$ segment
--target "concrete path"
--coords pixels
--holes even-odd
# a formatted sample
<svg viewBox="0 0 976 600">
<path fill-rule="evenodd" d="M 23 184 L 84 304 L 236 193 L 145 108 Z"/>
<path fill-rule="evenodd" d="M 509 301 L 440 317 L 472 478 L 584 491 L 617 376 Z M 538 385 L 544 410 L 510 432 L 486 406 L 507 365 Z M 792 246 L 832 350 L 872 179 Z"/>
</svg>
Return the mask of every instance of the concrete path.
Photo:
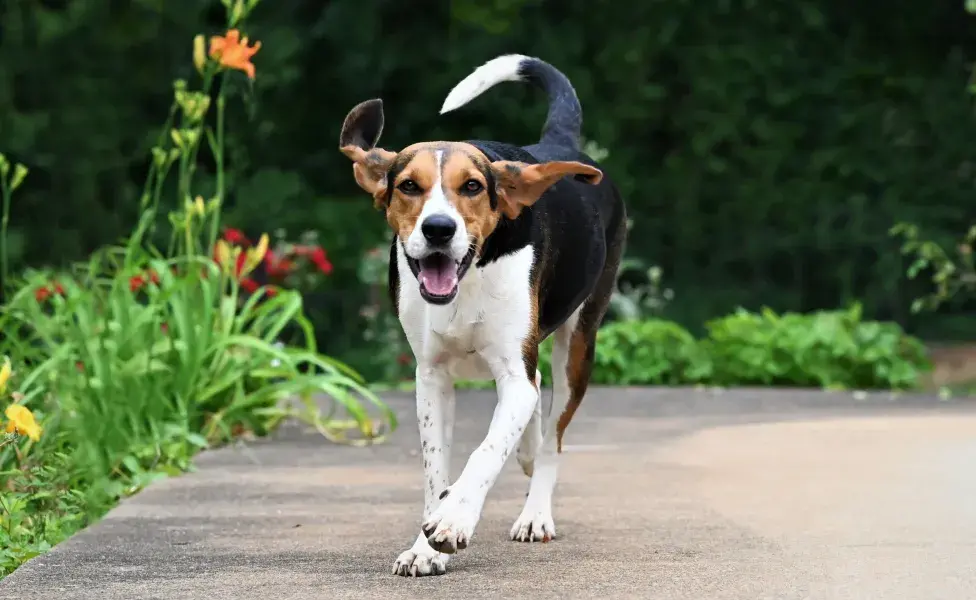
<svg viewBox="0 0 976 600">
<path fill-rule="evenodd" d="M 60 597 L 103 600 L 480 598 L 855 599 L 976 599 L 976 402 L 878 395 L 857 399 L 850 394 L 782 391 L 726 391 L 598 389 L 590 393 L 569 432 L 555 510 L 558 538 L 547 545 L 509 542 L 508 530 L 520 510 L 528 482 L 512 460 L 490 495 L 472 544 L 449 564 L 447 576 L 405 579 L 389 574 L 394 559 L 416 536 L 422 503 L 421 470 L 411 398 L 403 395 L 389 397 L 404 423 L 388 445 L 365 449 L 334 447 L 294 424 L 283 428 L 274 439 L 212 452 L 200 457 L 198 472 L 163 482 L 126 501 L 101 522 L 26 565 L 0 584 L 0 598 L 23 600 Z M 459 394 L 456 470 L 482 437 L 493 408 L 493 394 L 469 392 Z"/>
</svg>

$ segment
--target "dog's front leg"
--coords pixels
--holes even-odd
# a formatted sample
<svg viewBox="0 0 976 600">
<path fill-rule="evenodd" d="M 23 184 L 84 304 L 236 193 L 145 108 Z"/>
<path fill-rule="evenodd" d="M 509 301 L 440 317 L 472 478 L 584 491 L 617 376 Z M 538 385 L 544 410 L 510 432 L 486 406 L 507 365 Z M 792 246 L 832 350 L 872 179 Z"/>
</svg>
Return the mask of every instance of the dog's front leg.
<svg viewBox="0 0 976 600">
<path fill-rule="evenodd" d="M 455 395 L 452 380 L 445 370 L 439 367 L 422 366 L 417 368 L 416 384 L 417 413 L 425 478 L 423 523 L 428 520 L 440 502 L 449 485 L 451 447 L 453 436 Z M 405 576 L 439 575 L 444 573 L 448 557 L 431 547 L 425 534 L 421 533 L 411 548 L 400 555 L 394 563 L 393 573 Z"/>
<path fill-rule="evenodd" d="M 486 495 L 495 482 L 510 454 L 514 451 L 538 401 L 538 392 L 533 382 L 527 378 L 524 364 L 519 356 L 511 361 L 504 361 L 492 370 L 495 375 L 498 394 L 498 402 L 486 437 L 470 457 L 460 476 L 450 489 L 440 505 L 423 524 L 423 530 L 431 547 L 445 554 L 450 554 L 467 547 L 481 514 Z"/>
</svg>

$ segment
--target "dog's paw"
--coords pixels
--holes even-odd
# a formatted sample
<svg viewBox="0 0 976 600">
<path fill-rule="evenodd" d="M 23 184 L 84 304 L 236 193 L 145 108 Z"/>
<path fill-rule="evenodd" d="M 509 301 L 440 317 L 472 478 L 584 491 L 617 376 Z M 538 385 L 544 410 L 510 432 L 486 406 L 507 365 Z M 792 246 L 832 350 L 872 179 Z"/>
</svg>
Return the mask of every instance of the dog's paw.
<svg viewBox="0 0 976 600">
<path fill-rule="evenodd" d="M 453 554 L 458 550 L 464 550 L 470 541 L 478 520 L 478 512 L 470 509 L 470 502 L 453 500 L 449 497 L 422 525 L 423 534 L 427 536 L 427 542 L 432 549 L 445 554 Z"/>
<path fill-rule="evenodd" d="M 555 538 L 555 526 L 550 510 L 539 510 L 527 505 L 512 527 L 510 534 L 512 540 L 522 542 L 533 542 L 540 541 L 544 543 L 548 542 Z"/>
<path fill-rule="evenodd" d="M 447 556 L 439 553 L 429 546 L 425 537 L 421 536 L 412 548 L 400 554 L 394 563 L 392 571 L 394 575 L 409 577 L 418 577 L 440 575 L 446 573 Z"/>
</svg>

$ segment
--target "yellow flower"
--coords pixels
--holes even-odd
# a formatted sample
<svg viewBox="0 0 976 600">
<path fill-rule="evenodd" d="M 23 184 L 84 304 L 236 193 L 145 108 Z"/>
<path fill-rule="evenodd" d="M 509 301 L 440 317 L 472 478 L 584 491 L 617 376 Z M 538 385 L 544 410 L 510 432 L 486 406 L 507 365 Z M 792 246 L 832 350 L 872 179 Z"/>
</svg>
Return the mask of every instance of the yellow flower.
<svg viewBox="0 0 976 600">
<path fill-rule="evenodd" d="M 5 414 L 9 421 L 6 428 L 7 433 L 18 433 L 28 437 L 34 441 L 38 441 L 41 435 L 42 429 L 37 423 L 31 411 L 22 405 L 16 404 L 7 407 Z"/>
<path fill-rule="evenodd" d="M 12 371 L 10 360 L 5 357 L 3 366 L 0 370 L 0 395 L 6 391 L 7 384 L 11 375 Z"/>
</svg>

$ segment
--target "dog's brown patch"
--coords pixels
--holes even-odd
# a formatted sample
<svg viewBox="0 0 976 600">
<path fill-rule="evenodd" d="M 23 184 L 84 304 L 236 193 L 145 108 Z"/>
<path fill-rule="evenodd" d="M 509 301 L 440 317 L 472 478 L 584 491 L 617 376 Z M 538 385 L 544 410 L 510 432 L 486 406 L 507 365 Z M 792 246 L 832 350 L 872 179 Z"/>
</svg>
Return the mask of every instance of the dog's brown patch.
<svg viewBox="0 0 976 600">
<path fill-rule="evenodd" d="M 515 219 L 523 209 L 535 203 L 548 188 L 567 175 L 576 175 L 581 177 L 594 186 L 602 180 L 602 173 L 599 169 L 579 162 L 569 161 L 556 161 L 538 164 L 531 164 L 509 161 L 496 161 L 490 165 L 497 180 L 500 205 L 502 211 L 509 219 Z"/>
<path fill-rule="evenodd" d="M 530 290 L 530 313 L 529 326 L 525 337 L 522 343 L 522 354 L 527 376 L 531 382 L 535 383 L 535 376 L 538 365 L 540 334 L 538 322 L 539 318 L 539 303 L 540 281 L 537 276 L 532 282 Z"/>
<path fill-rule="evenodd" d="M 583 328 L 577 327 L 570 337 L 569 353 L 567 365 L 567 375 L 570 391 L 570 398 L 565 408 L 559 417 L 556 425 L 557 437 L 557 452 L 561 452 L 563 433 L 568 426 L 581 402 L 586 390 L 592 366 L 592 353 L 589 349 L 590 343 Z"/>
<path fill-rule="evenodd" d="M 396 167 L 399 172 L 392 182 L 393 187 L 387 211 L 387 220 L 391 227 L 402 240 L 406 240 L 415 227 L 424 205 L 429 198 L 433 187 L 439 178 L 438 173 L 436 155 L 432 149 L 411 147 L 403 151 Z M 416 183 L 417 191 L 408 193 L 400 189 L 408 180 Z"/>
</svg>

